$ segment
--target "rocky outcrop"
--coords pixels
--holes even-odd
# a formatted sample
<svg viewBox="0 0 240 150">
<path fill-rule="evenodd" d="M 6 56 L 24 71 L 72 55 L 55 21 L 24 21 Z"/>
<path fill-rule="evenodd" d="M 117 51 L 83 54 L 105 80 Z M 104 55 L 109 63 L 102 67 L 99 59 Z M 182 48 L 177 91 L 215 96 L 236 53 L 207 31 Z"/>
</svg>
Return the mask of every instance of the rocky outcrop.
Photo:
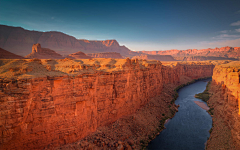
<svg viewBox="0 0 240 150">
<path fill-rule="evenodd" d="M 174 57 L 174 59 L 182 61 L 199 61 L 214 60 L 238 60 L 238 58 L 232 58 L 224 57 L 220 57 L 206 56 L 190 56 L 186 57 Z"/>
<path fill-rule="evenodd" d="M 175 59 L 170 55 L 143 55 L 143 54 L 139 56 L 135 56 L 131 58 L 134 59 L 141 59 L 152 60 L 167 61 L 175 61 Z"/>
<path fill-rule="evenodd" d="M 90 59 L 93 57 L 88 56 L 84 53 L 79 51 L 79 52 L 68 55 L 67 58 L 78 59 Z"/>
<path fill-rule="evenodd" d="M 98 59 L 88 60 L 81 61 L 68 59 L 60 60 L 26 60 L 22 62 L 9 62 L 1 67 L 5 69 L 3 75 L 8 75 L 12 73 L 16 70 L 9 65 L 14 63 L 18 64 L 23 63 L 25 68 L 28 64 L 30 68 L 26 69 L 24 73 L 28 76 L 24 76 L 24 74 L 15 74 L 16 79 L 1 76 L 0 85 L 0 92 L 1 102 L 0 109 L 1 113 L 0 128 L 1 134 L 0 149 L 17 149 L 21 148 L 34 149 L 41 149 L 49 145 L 56 146 L 74 142 L 97 130 L 97 128 L 113 122 L 119 118 L 133 113 L 147 103 L 150 98 L 160 95 L 164 85 L 171 83 L 175 85 L 181 84 L 183 76 L 190 79 L 196 79 L 200 77 L 207 77 L 211 76 L 214 65 L 206 63 L 206 64 L 178 64 L 175 66 L 164 66 L 158 61 L 153 61 L 122 59 L 123 60 L 106 59 L 105 63 Z M 93 65 L 92 61 L 98 62 L 98 65 Z M 107 68 L 114 70 L 112 71 L 103 71 Z M 29 79 L 29 74 L 36 75 Z M 41 77 L 38 72 L 34 73 L 33 70 L 41 72 Z M 92 65 L 83 64 L 85 61 Z M 68 74 L 62 74 L 65 72 L 69 72 Z M 65 69 L 73 69 L 70 71 Z M 77 74 L 70 74 L 73 72 Z"/>
<path fill-rule="evenodd" d="M 52 50 L 47 48 L 41 48 L 41 46 L 38 42 L 37 44 L 33 44 L 32 49 L 32 53 L 28 54 L 30 55 L 25 56 L 25 58 L 31 58 L 46 59 L 63 59 L 63 57 L 59 54 Z"/>
<path fill-rule="evenodd" d="M 240 62 L 232 62 L 230 63 L 216 66 L 213 73 L 211 89 L 213 94 L 209 101 L 209 105 L 214 108 L 213 125 L 213 130 L 209 140 L 208 145 L 209 149 L 213 149 L 213 145 L 221 145 L 220 149 L 240 149 L 240 130 L 239 132 L 240 125 L 240 121 L 239 117 L 240 113 Z M 229 143 L 233 143 L 233 145 L 229 145 Z M 221 125 L 220 126 L 221 120 L 223 120 Z M 231 148 L 228 147 L 231 146 Z"/>
<path fill-rule="evenodd" d="M 218 57 L 231 58 L 235 58 L 240 57 L 240 47 L 230 47 L 226 46 L 228 47 L 224 47 L 212 49 L 211 48 L 198 50 L 197 49 L 179 50 L 175 50 L 157 51 L 140 51 L 137 53 L 143 54 L 160 55 L 172 55 L 174 57 L 180 57 L 197 56 L 211 56 Z"/>
<path fill-rule="evenodd" d="M 75 37 L 71 36 L 68 35 L 61 32 L 52 31 L 48 32 L 44 32 L 32 31 L 26 30 L 20 27 L 14 27 L 2 25 L 0 25 L 0 47 L 1 47 L 8 50 L 13 53 L 24 56 L 30 53 L 29 49 L 31 49 L 32 45 L 36 43 L 41 43 L 42 47 L 46 47 L 57 52 L 58 53 L 62 55 L 67 55 L 81 51 L 85 53 L 89 53 L 110 52 L 117 52 L 122 54 L 120 55 L 127 55 L 132 52 L 127 48 L 124 46 L 120 46 L 118 42 L 114 40 L 94 41 L 81 39 L 76 39 Z"/>
<path fill-rule="evenodd" d="M 24 59 L 24 57 L 14 54 L 5 50 L 1 48 L 0 47 L 0 52 L 1 56 L 0 54 L 0 59 Z"/>
<path fill-rule="evenodd" d="M 106 52 L 104 53 L 94 53 L 86 54 L 89 56 L 95 58 L 109 58 L 120 59 L 124 58 L 119 54 L 121 53 L 113 52 Z"/>
</svg>

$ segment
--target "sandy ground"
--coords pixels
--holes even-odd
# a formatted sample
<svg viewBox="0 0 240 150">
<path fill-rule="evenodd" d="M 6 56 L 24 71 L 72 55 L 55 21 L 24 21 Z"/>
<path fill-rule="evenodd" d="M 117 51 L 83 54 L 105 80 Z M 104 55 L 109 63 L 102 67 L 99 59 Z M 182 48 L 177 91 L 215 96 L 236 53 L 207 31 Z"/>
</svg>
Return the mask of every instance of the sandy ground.
<svg viewBox="0 0 240 150">
<path fill-rule="evenodd" d="M 194 101 L 198 106 L 207 111 L 210 109 L 204 102 L 196 101 Z"/>
</svg>

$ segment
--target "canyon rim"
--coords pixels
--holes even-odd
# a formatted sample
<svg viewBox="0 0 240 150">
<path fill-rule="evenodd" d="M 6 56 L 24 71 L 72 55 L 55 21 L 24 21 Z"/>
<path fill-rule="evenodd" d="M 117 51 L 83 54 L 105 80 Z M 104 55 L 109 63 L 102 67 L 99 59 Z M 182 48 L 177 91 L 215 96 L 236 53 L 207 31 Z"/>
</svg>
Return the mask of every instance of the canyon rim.
<svg viewBox="0 0 240 150">
<path fill-rule="evenodd" d="M 78 1 L 74 0 L 44 1 L 33 1 L 1 0 L 0 23 L 0 149 L 7 150 L 23 149 L 28 150 L 36 149 L 55 150 L 131 150 L 150 149 L 156 147 L 168 147 L 163 144 L 171 145 L 171 149 L 203 149 L 210 150 L 221 149 L 240 150 L 240 43 L 240 0 L 182 1 L 170 1 L 124 0 L 119 1 L 101 0 Z M 190 140 L 194 145 L 185 142 Z"/>
</svg>

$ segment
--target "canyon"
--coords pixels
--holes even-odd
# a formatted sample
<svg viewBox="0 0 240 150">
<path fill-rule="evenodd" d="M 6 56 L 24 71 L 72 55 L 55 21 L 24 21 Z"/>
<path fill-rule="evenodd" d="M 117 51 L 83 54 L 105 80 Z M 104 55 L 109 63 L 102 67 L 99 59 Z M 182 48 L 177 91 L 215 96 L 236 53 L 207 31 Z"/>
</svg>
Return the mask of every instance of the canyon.
<svg viewBox="0 0 240 150">
<path fill-rule="evenodd" d="M 155 61 L 132 59 L 107 59 L 103 58 L 85 59 L 79 60 L 66 58 L 51 60 L 29 59 L 1 60 L 0 72 L 1 102 L 0 109 L 1 113 L 0 130 L 1 132 L 0 149 L 40 149 L 45 148 L 50 145 L 54 147 L 63 145 L 75 142 L 97 131 L 103 127 L 113 123 L 121 118 L 135 113 L 145 107 L 151 99 L 157 96 L 166 95 L 165 90 L 173 91 L 173 89 L 180 85 L 195 79 L 212 76 L 214 64 L 210 62 L 198 62 L 182 63 L 176 62 L 162 63 L 159 61 Z M 168 94 L 167 99 L 162 99 L 158 102 L 165 102 L 166 109 L 168 105 L 175 109 L 174 103 L 170 103 L 172 96 Z M 165 109 L 160 109 L 160 111 L 165 111 Z M 153 110 L 150 106 L 148 109 Z M 147 115 L 143 113 L 141 116 Z M 158 121 L 157 117 L 153 117 Z"/>
<path fill-rule="evenodd" d="M 240 62 L 232 62 L 225 64 L 219 65 L 214 68 L 212 79 L 211 90 L 211 97 L 208 102 L 208 104 L 213 110 L 213 127 L 211 135 L 207 145 L 207 149 L 215 149 L 217 145 L 218 149 L 240 149 L 240 130 L 239 132 L 240 122 L 239 120 L 240 110 L 239 104 L 240 100 Z"/>
</svg>

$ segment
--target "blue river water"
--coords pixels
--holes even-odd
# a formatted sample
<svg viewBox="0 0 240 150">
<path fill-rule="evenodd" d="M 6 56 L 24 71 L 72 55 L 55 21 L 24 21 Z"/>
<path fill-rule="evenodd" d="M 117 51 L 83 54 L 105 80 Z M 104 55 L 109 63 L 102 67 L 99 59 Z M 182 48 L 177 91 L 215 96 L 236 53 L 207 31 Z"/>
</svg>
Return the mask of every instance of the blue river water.
<svg viewBox="0 0 240 150">
<path fill-rule="evenodd" d="M 182 88 L 178 92 L 179 96 L 175 102 L 176 105 L 180 105 L 178 111 L 172 119 L 165 125 L 166 129 L 165 129 L 153 140 L 148 145 L 147 149 L 152 150 L 205 150 L 205 144 L 209 136 L 210 136 L 209 131 L 212 126 L 212 119 L 210 115 L 203 109 L 193 102 L 196 101 L 202 101 L 202 100 L 195 98 L 194 95 L 202 92 L 206 89 L 207 81 L 210 81 L 211 79 L 206 80 L 202 80 Z"/>
</svg>

